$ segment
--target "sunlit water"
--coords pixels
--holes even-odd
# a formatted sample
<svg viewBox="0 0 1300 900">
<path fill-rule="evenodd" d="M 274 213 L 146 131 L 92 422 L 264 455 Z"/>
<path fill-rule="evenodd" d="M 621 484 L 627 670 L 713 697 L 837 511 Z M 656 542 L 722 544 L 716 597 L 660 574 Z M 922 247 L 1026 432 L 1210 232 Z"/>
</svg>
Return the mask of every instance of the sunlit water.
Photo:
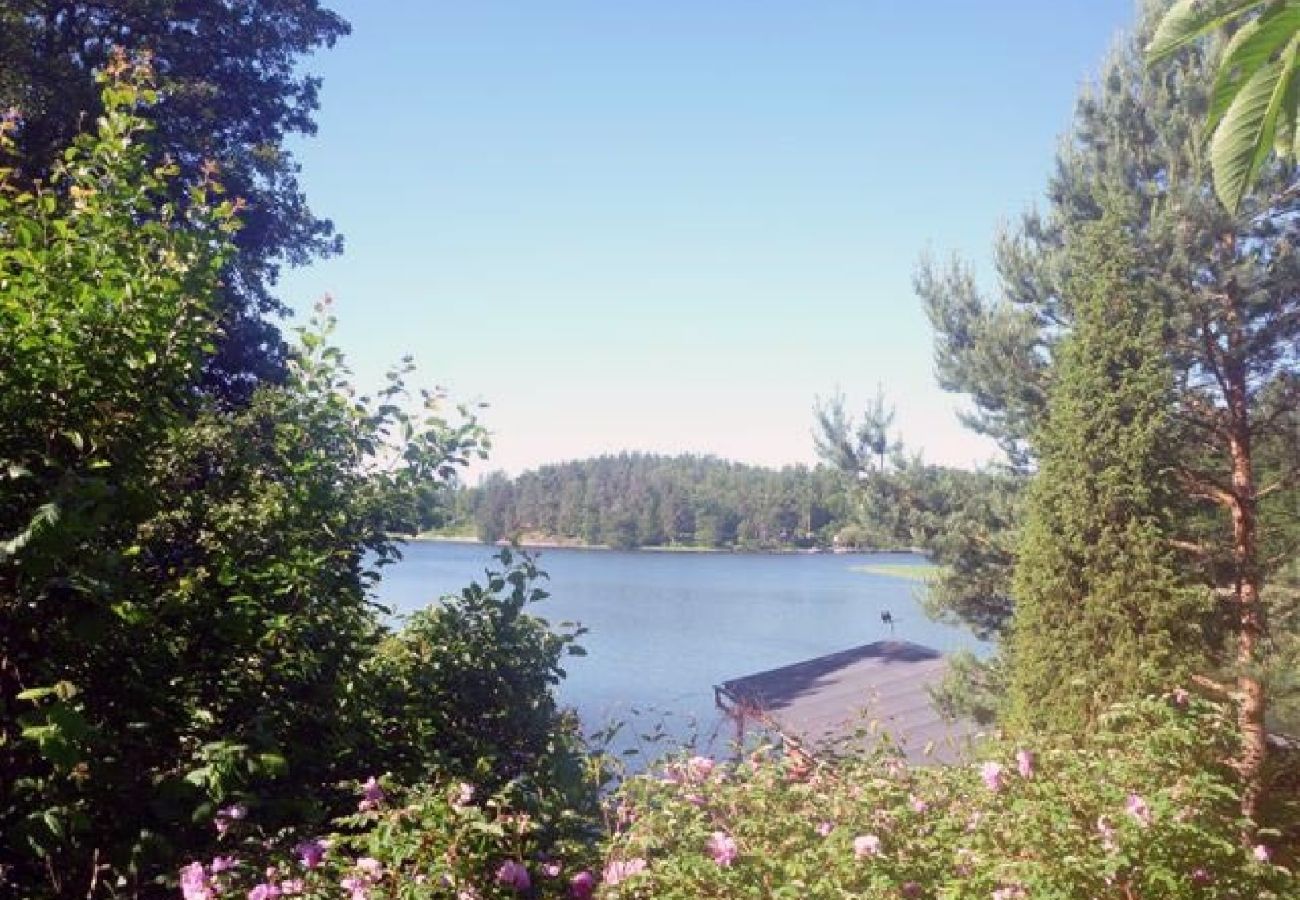
<svg viewBox="0 0 1300 900">
<path fill-rule="evenodd" d="M 558 691 L 562 703 L 576 708 L 589 733 L 617 720 L 626 723 L 614 745 L 624 750 L 659 727 L 676 742 L 698 738 L 701 745 L 716 747 L 730 739 L 732 732 L 714 705 L 713 686 L 726 680 L 891 637 L 880 615 L 887 610 L 894 617 L 893 637 L 948 651 L 963 647 L 978 651 L 981 645 L 966 631 L 930 621 L 919 607 L 920 584 L 909 579 L 852 570 L 872 563 L 920 565 L 926 562 L 920 556 L 893 554 L 761 554 L 617 552 L 556 549 L 539 552 L 539 566 L 551 575 L 545 587 L 552 595 L 531 610 L 551 622 L 577 621 L 590 630 L 581 640 L 589 655 L 566 660 L 567 677 Z M 408 544 L 403 561 L 387 569 L 379 592 L 380 600 L 400 613 L 409 613 L 484 576 L 484 569 L 497 566 L 494 547 L 432 542 Z"/>
</svg>

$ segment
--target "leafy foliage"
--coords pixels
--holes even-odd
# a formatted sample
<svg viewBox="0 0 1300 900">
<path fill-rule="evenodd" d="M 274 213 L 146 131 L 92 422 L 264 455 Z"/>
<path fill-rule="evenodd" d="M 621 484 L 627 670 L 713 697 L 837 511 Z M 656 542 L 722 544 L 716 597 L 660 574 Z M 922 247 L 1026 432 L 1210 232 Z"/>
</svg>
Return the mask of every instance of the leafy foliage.
<svg viewBox="0 0 1300 900">
<path fill-rule="evenodd" d="M 808 772 L 789 762 L 756 758 L 733 767 L 718 766 L 707 778 L 646 778 L 629 781 L 620 796 L 624 827 L 611 841 L 605 873 L 624 877 L 601 891 L 604 898 L 875 897 L 1013 898 L 1018 897 L 1284 897 L 1296 890 L 1295 875 L 1266 858 L 1271 848 L 1243 849 L 1238 841 L 1234 774 L 1220 761 L 1232 752 L 1233 726 L 1223 710 L 1178 693 L 1172 701 L 1146 700 L 1119 706 L 1100 717 L 1097 730 L 1080 740 L 1039 739 L 1029 744 L 987 743 L 973 765 L 910 767 L 887 754 L 820 765 Z"/>
<path fill-rule="evenodd" d="M 179 882 L 185 900 L 221 895 L 273 898 L 285 895 L 305 897 L 422 900 L 429 898 L 588 897 L 573 888 L 596 880 L 586 864 L 596 858 L 601 821 L 593 804 L 581 813 L 571 805 L 572 798 L 525 780 L 512 781 L 493 791 L 473 782 L 437 778 L 411 789 L 371 777 L 362 787 L 358 811 L 335 820 L 333 831 L 303 838 L 270 830 L 252 813 L 229 823 L 220 852 L 209 861 L 196 860 L 181 868 Z"/>
<path fill-rule="evenodd" d="M 64 148 L 104 111 L 95 74 L 111 64 L 115 53 L 148 54 L 158 81 L 158 101 L 143 113 L 152 127 L 138 138 L 146 142 L 150 164 L 168 163 L 177 170 L 166 186 L 172 201 L 184 204 L 188 190 L 206 183 L 215 166 L 230 194 L 243 200 L 242 226 L 223 262 L 221 300 L 212 311 L 223 327 L 214 337 L 218 351 L 206 361 L 206 388 L 228 399 L 246 400 L 261 379 L 283 375 L 284 351 L 280 335 L 264 314 L 282 309 L 271 291 L 281 264 L 300 264 L 317 255 L 337 252 L 341 244 L 330 223 L 311 212 L 297 180 L 298 165 L 284 143 L 289 135 L 313 133 L 321 79 L 303 73 L 302 57 L 348 33 L 347 23 L 316 0 L 209 0 L 97 0 L 70 4 L 53 0 L 0 0 L 0 109 L 15 107 L 23 113 L 16 133 L 16 179 L 29 188 L 57 168 Z"/>
<path fill-rule="evenodd" d="M 584 630 L 570 625 L 558 631 L 528 611 L 549 595 L 536 584 L 542 576 L 529 556 L 500 551 L 501 571 L 489 571 L 484 584 L 474 584 L 411 616 L 398 631 L 382 640 L 362 670 L 374 699 L 366 729 L 373 746 L 361 756 L 412 784 L 436 772 L 456 773 L 492 790 L 508 781 L 534 776 L 549 768 L 551 784 L 574 783 L 581 763 L 577 721 L 557 706 L 551 689 L 564 678 L 564 658 L 585 653 L 576 642 Z"/>
<path fill-rule="evenodd" d="M 883 386 L 878 386 L 877 393 L 858 421 L 851 420 L 846 413 L 843 396 L 838 394 L 824 403 L 818 402 L 815 407 L 814 446 L 819 457 L 829 465 L 847 472 L 863 472 L 874 466 L 879 471 L 884 471 L 888 454 L 899 452 L 900 444 L 889 435 L 895 415 L 894 408 L 888 407 Z"/>
<path fill-rule="evenodd" d="M 1098 729 L 1081 739 L 1039 738 L 1028 744 L 986 740 L 977 757 L 952 766 L 910 766 L 887 749 L 814 763 L 760 750 L 730 765 L 699 756 L 666 760 L 655 770 L 629 779 L 604 803 L 604 826 L 591 808 L 578 812 L 516 781 L 490 792 L 478 784 L 440 780 L 410 791 L 372 779 L 363 786 L 359 813 L 337 820 L 334 832 L 302 841 L 297 836 L 277 837 L 260 828 L 255 814 L 233 822 L 221 857 L 193 861 L 180 870 L 186 900 L 196 900 L 212 889 L 258 898 L 275 896 L 272 889 L 314 900 L 347 895 L 368 900 L 537 897 L 616 898 L 902 897 L 906 898 L 1131 897 L 1280 898 L 1294 894 L 1293 850 L 1274 832 L 1245 848 L 1237 839 L 1237 775 L 1222 761 L 1234 754 L 1235 730 L 1226 708 L 1180 691 L 1116 706 L 1098 717 Z"/>
<path fill-rule="evenodd" d="M 1300 59 L 1300 4 L 1283 0 L 1177 0 L 1165 14 L 1146 49 L 1149 62 L 1161 62 L 1210 33 L 1236 25 L 1223 50 L 1211 94 L 1207 127 L 1211 134 L 1210 155 L 1216 192 L 1229 211 L 1235 213 L 1255 182 L 1270 153 L 1295 161 L 1298 149 L 1300 106 L 1296 74 Z"/>
<path fill-rule="evenodd" d="M 0 661 L 1 846 L 9 879 L 29 896 L 151 891 L 183 850 L 212 842 L 211 813 L 221 804 L 246 797 L 268 824 L 317 821 L 339 800 L 334 785 L 367 763 L 429 772 L 450 758 L 422 720 L 409 723 L 426 741 L 414 746 L 384 744 L 370 730 L 402 687 L 364 678 L 389 632 L 369 596 L 380 569 L 399 554 L 391 534 L 438 524 L 445 487 L 462 464 L 485 449 L 484 434 L 468 409 L 449 417 L 441 394 L 408 395 L 404 365 L 375 400 L 355 396 L 338 350 L 328 344 L 332 323 L 324 306 L 301 336 L 283 383 L 262 385 L 239 409 L 226 408 L 199 388 L 219 322 L 216 290 L 236 212 L 213 180 L 191 190 L 183 207 L 169 204 L 174 169 L 149 167 L 136 105 L 154 100 L 149 70 L 121 59 L 109 72 L 100 131 L 72 147 L 47 186 L 33 193 L 6 183 L 0 193 L 0 454 L 6 475 L 0 507 Z M 548 691 L 568 642 L 517 611 L 504 629 L 471 631 L 445 650 L 470 670 L 481 660 L 493 666 L 480 694 L 464 698 L 490 719 L 494 703 L 522 704 L 496 748 L 502 755 L 532 751 L 515 761 L 520 772 L 544 745 L 569 746 Z M 424 624 L 426 656 L 404 668 L 408 688 L 446 660 L 433 640 L 452 642 L 451 629 L 473 624 L 449 612 Z M 439 726 L 472 716 L 455 694 L 439 698 Z M 435 715 L 427 706 L 407 705 L 414 715 Z M 532 572 L 501 576 L 523 585 Z"/>
</svg>

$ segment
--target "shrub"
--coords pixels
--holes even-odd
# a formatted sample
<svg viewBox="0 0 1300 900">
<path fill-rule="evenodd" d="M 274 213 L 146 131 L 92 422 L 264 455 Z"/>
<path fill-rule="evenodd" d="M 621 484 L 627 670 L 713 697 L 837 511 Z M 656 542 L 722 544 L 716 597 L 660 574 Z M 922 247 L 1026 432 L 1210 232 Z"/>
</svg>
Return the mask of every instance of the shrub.
<svg viewBox="0 0 1300 900">
<path fill-rule="evenodd" d="M 336 821 L 337 831 L 303 838 L 288 834 L 269 834 L 241 810 L 224 827 L 225 844 L 209 859 L 187 863 L 177 875 L 184 900 L 210 900 L 217 895 L 266 899 L 284 896 L 361 900 L 447 898 L 487 900 L 491 898 L 584 896 L 584 885 L 596 883 L 592 865 L 599 821 L 573 812 L 565 798 L 540 790 L 528 779 L 515 779 L 491 793 L 481 785 L 439 778 L 410 790 L 371 778 L 358 787 L 357 811 Z"/>
<path fill-rule="evenodd" d="M 332 322 L 323 306 L 301 337 L 285 382 L 260 386 L 246 406 L 234 410 L 202 392 L 202 372 L 218 329 L 213 302 L 239 204 L 223 199 L 215 176 L 177 205 L 166 201 L 174 170 L 145 166 L 137 106 L 153 99 L 148 69 L 119 60 L 105 79 L 105 112 L 97 134 L 77 141 L 49 185 L 29 194 L 11 190 L 0 171 L 0 619 L 0 851 L 5 877 L 26 896 L 140 894 L 159 889 L 181 855 L 210 841 L 212 810 L 256 797 L 264 820 L 285 823 L 319 819 L 338 798 L 331 784 L 354 772 L 370 746 L 371 696 L 357 676 L 385 634 L 369 593 L 380 568 L 399 553 L 391 532 L 411 532 L 436 521 L 440 496 L 457 468 L 485 447 L 484 433 L 467 409 L 448 418 L 438 392 L 408 397 L 403 366 L 374 400 L 355 396 L 339 351 L 328 344 Z"/>
<path fill-rule="evenodd" d="M 977 764 L 913 767 L 885 753 L 818 767 L 806 774 L 782 760 L 759 756 L 736 766 L 716 767 L 705 777 L 637 778 L 626 783 L 619 798 L 626 825 L 610 842 L 602 898 L 756 898 L 931 897 L 935 898 L 1090 897 L 1293 897 L 1298 881 L 1271 857 L 1280 847 L 1241 848 L 1234 774 L 1222 763 L 1232 755 L 1235 728 L 1224 710 L 1177 694 L 1177 700 L 1147 700 L 1111 709 L 1097 732 L 1084 740 L 1044 740 L 1026 748 L 990 741 Z"/>
<path fill-rule="evenodd" d="M 529 613 L 529 608 L 549 596 L 536 584 L 543 577 L 530 556 L 503 549 L 497 556 L 502 569 L 488 571 L 485 584 L 475 583 L 413 615 L 401 629 L 383 639 L 362 672 L 372 694 L 368 731 L 371 737 L 369 764 L 379 764 L 410 784 L 440 772 L 492 787 L 548 769 L 553 781 L 571 784 L 584 764 L 576 719 L 558 707 L 552 690 L 564 676 L 564 657 L 585 653 L 576 643 L 584 629 L 573 627 L 554 631 L 547 621 Z"/>
</svg>

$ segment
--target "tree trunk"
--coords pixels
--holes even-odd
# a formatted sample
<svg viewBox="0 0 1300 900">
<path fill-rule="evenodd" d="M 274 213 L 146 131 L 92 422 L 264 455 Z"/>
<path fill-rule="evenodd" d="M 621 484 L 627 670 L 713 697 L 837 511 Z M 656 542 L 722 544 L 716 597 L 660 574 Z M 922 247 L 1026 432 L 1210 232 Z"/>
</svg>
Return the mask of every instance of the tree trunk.
<svg viewBox="0 0 1300 900">
<path fill-rule="evenodd" d="M 1263 778 L 1268 749 L 1265 721 L 1266 702 L 1263 684 L 1256 673 L 1260 640 L 1263 634 L 1263 624 L 1256 510 L 1256 488 L 1253 469 L 1249 412 L 1245 374 L 1241 365 L 1225 365 L 1229 442 L 1232 470 L 1232 485 L 1230 507 L 1233 529 L 1233 551 L 1235 574 L 1234 596 L 1237 625 L 1237 662 L 1238 724 L 1241 741 L 1241 751 L 1238 766 L 1243 783 L 1241 811 L 1250 824 L 1244 837 L 1248 841 L 1253 838 L 1253 828 L 1257 825 L 1264 792 Z"/>
</svg>

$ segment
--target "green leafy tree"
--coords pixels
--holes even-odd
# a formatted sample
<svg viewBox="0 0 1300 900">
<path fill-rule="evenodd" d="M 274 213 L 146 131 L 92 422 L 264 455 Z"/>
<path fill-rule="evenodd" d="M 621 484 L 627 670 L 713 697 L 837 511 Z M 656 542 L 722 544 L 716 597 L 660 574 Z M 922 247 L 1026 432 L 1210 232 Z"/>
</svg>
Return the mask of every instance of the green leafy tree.
<svg viewBox="0 0 1300 900">
<path fill-rule="evenodd" d="M 283 376 L 284 345 L 266 314 L 283 310 L 272 292 L 281 265 L 298 265 L 341 248 L 330 222 L 313 214 L 300 187 L 297 163 L 285 144 L 288 137 L 313 133 L 321 80 L 303 72 L 302 57 L 321 47 L 329 47 L 349 30 L 347 23 L 317 0 L 103 0 L 69 3 L 56 0 L 0 0 L 0 109 L 16 107 L 23 116 L 15 134 L 15 178 L 27 187 L 50 176 L 66 146 L 103 112 L 96 76 L 120 52 L 151 55 L 159 89 L 157 100 L 145 114 L 153 126 L 146 136 L 151 163 L 170 162 L 178 173 L 167 185 L 172 200 L 184 202 L 186 191 L 209 180 L 214 166 L 227 190 L 246 204 L 232 252 L 223 261 L 218 352 L 206 361 L 208 388 L 229 399 L 246 399 L 260 379 Z"/>
<path fill-rule="evenodd" d="M 357 673 L 385 632 L 368 593 L 381 567 L 399 552 L 389 534 L 426 528 L 443 512 L 440 495 L 458 467 L 484 447 L 482 431 L 467 410 L 449 418 L 440 395 L 407 396 L 402 368 L 375 400 L 356 397 L 323 315 L 304 332 L 282 383 L 264 385 L 234 411 L 199 389 L 220 321 L 218 290 L 236 210 L 212 180 L 193 187 L 182 206 L 171 202 L 175 169 L 148 165 L 147 123 L 133 111 L 156 98 L 147 70 L 119 58 L 108 72 L 99 132 L 79 139 L 38 191 L 0 183 L 0 619 L 0 852 L 23 896 L 97 896 L 158 891 L 178 853 L 213 842 L 211 815 L 217 805 L 245 798 L 273 822 L 301 821 L 330 807 L 336 781 L 377 763 L 365 726 L 375 698 L 357 687 Z"/>
<path fill-rule="evenodd" d="M 1034 441 L 1040 463 L 1029 493 L 1015 576 L 1008 705 L 1011 720 L 1021 726 L 1079 733 L 1092 726 L 1100 712 L 1112 703 L 1159 690 L 1199 662 L 1196 596 L 1179 577 L 1169 537 L 1173 529 L 1172 483 L 1165 475 L 1171 465 L 1173 376 L 1163 346 L 1164 313 L 1149 284 L 1144 283 L 1120 217 L 1109 213 L 1098 222 L 1084 225 L 1070 241 L 1064 299 L 1072 313 L 1073 329 L 1058 348 L 1047 417 Z"/>
<path fill-rule="evenodd" d="M 637 520 L 630 512 L 618 511 L 607 517 L 604 526 L 604 542 L 611 548 L 621 550 L 631 550 L 636 548 L 640 543 Z"/>
<path fill-rule="evenodd" d="M 132 525 L 149 517 L 155 500 L 147 486 L 149 458 L 141 449 L 158 446 L 194 412 L 193 386 L 215 327 L 210 298 L 233 225 L 230 206 L 214 208 L 215 184 L 193 190 L 184 211 L 167 201 L 169 170 L 148 167 L 139 138 L 145 126 L 130 110 L 155 98 L 144 74 L 120 60 L 111 68 L 98 135 L 81 137 L 41 189 L 24 192 L 6 169 L 0 194 L 0 449 L 5 473 L 0 539 L 1 660 L 0 681 L 0 764 L 6 784 L 0 818 L 8 852 L 33 861 L 45 855 L 56 890 L 93 881 L 84 859 L 74 864 L 56 851 L 97 824 L 84 796 L 99 785 L 90 778 L 89 761 L 110 730 L 94 710 L 96 661 L 86 648 L 101 647 L 121 672 L 132 657 L 115 638 L 141 624 L 129 593 L 120 590 Z"/>
</svg>

